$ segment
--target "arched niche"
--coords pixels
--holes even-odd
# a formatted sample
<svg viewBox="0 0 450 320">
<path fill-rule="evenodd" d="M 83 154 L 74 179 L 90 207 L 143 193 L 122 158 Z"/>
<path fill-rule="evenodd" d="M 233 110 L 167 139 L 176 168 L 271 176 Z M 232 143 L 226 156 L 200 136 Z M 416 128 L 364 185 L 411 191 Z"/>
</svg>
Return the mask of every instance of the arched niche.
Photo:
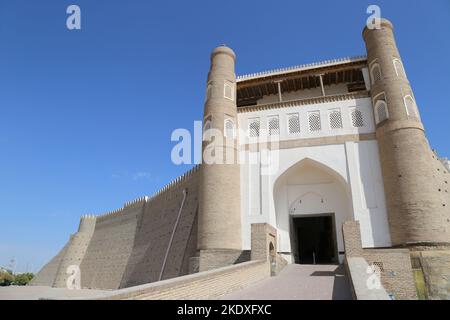
<svg viewBox="0 0 450 320">
<path fill-rule="evenodd" d="M 342 225 L 345 221 L 353 219 L 353 215 L 351 203 L 350 188 L 343 176 L 328 166 L 318 161 L 308 158 L 304 158 L 291 166 L 280 175 L 278 177 L 274 184 L 273 193 L 276 217 L 276 224 L 279 234 L 279 251 L 287 255 L 294 256 L 293 250 L 296 244 L 297 237 L 294 222 L 295 218 L 309 217 L 330 216 L 333 224 L 333 241 L 335 241 L 336 252 L 343 252 Z"/>
</svg>

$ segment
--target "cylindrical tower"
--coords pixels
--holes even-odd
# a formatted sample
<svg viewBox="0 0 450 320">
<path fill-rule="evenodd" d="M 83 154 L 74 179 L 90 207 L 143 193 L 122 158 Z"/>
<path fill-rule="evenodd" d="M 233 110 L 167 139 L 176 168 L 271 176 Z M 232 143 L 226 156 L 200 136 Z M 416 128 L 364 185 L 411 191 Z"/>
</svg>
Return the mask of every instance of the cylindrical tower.
<svg viewBox="0 0 450 320">
<path fill-rule="evenodd" d="M 211 58 L 211 64 L 207 80 L 206 99 L 204 110 L 204 121 L 203 162 L 201 168 L 201 176 L 198 223 L 198 250 L 221 249 L 228 249 L 241 250 L 240 176 L 240 169 L 237 159 L 237 114 L 236 95 L 235 54 L 231 49 L 225 46 L 219 46 L 212 51 Z M 212 133 L 213 139 L 207 138 Z"/>
<path fill-rule="evenodd" d="M 428 244 L 432 245 L 450 243 L 450 221 L 449 194 L 445 189 L 444 180 L 449 176 L 440 162 L 429 146 L 410 84 L 406 76 L 393 34 L 393 25 L 387 20 L 381 19 L 381 28 L 377 29 L 364 28 L 363 37 L 366 44 L 368 65 L 371 81 L 371 95 L 376 122 L 376 134 L 379 146 L 380 158 L 386 198 L 391 238 L 394 246 L 410 246 L 422 244 Z"/>
<path fill-rule="evenodd" d="M 95 230 L 96 221 L 96 217 L 92 215 L 86 215 L 81 217 L 79 225 L 78 232 L 72 235 L 71 236 L 68 244 L 66 245 L 64 254 L 58 267 L 58 270 L 53 285 L 55 287 L 64 288 L 68 285 L 67 281 L 72 273 L 77 271 L 72 268 L 80 267 L 82 261 L 88 248 L 90 241 Z M 82 271 L 78 274 L 81 278 L 77 278 L 82 280 Z M 81 286 L 81 282 L 77 284 Z"/>
</svg>

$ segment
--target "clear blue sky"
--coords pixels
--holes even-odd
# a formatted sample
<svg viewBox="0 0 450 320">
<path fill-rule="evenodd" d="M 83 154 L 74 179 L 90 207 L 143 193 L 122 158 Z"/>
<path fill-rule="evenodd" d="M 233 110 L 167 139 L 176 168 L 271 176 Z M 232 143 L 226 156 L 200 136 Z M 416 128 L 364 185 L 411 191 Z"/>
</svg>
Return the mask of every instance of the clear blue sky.
<svg viewBox="0 0 450 320">
<path fill-rule="evenodd" d="M 12 257 L 16 258 L 18 271 L 30 270 L 36 271 L 60 249 L 77 228 L 80 215 L 88 213 L 98 214 L 122 206 L 123 202 L 145 195 L 149 195 L 190 167 L 172 165 L 170 158 L 171 132 L 176 128 L 193 128 L 193 121 L 202 118 L 204 90 L 210 51 L 217 45 L 225 43 L 237 52 L 237 73 L 241 74 L 328 59 L 365 54 L 361 33 L 367 17 L 366 9 L 369 4 L 381 5 L 383 16 L 393 21 L 399 48 L 421 112 L 431 145 L 443 156 L 450 156 L 449 130 L 450 106 L 447 96 L 450 91 L 450 0 L 416 1 L 272 1 L 225 1 L 63 0 L 0 0 L 0 265 L 7 265 Z M 80 5 L 82 12 L 82 31 L 66 30 L 66 7 L 71 4 Z"/>
</svg>

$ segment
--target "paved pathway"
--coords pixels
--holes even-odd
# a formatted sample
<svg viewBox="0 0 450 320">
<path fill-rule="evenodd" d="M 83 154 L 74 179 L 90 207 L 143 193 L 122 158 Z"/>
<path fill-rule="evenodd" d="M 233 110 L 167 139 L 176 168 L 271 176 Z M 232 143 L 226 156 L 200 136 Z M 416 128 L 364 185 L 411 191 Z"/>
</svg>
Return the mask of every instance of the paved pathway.
<svg viewBox="0 0 450 320">
<path fill-rule="evenodd" d="M 48 299 L 52 299 L 59 298 L 57 299 L 73 298 L 88 297 L 107 292 L 108 291 L 83 289 L 81 290 L 71 290 L 63 288 L 55 288 L 43 286 L 9 286 L 7 287 L 0 287 L 0 300 L 37 300 L 41 298 Z"/>
<path fill-rule="evenodd" d="M 278 300 L 301 300 L 305 299 L 316 300 L 328 300 L 335 299 L 340 300 L 351 299 L 351 295 L 349 285 L 342 266 L 332 265 L 306 265 L 292 264 L 286 266 L 278 276 L 267 279 L 257 283 L 243 290 L 237 291 L 223 297 L 221 299 L 252 300 L 265 300 L 269 299 Z M 60 288 L 54 288 L 38 286 L 34 286 L 16 287 L 13 286 L 9 287 L 0 287 L 0 300 L 19 299 L 60 298 L 58 299 L 71 298 L 89 297 L 107 291 L 93 290 L 71 290 Z"/>
<path fill-rule="evenodd" d="M 289 264 L 282 270 L 278 276 L 267 279 L 253 285 L 243 290 L 237 291 L 223 297 L 221 299 L 252 300 L 273 300 L 347 300 L 352 298 L 348 280 L 345 274 L 343 266 L 333 265 L 311 265 Z"/>
</svg>

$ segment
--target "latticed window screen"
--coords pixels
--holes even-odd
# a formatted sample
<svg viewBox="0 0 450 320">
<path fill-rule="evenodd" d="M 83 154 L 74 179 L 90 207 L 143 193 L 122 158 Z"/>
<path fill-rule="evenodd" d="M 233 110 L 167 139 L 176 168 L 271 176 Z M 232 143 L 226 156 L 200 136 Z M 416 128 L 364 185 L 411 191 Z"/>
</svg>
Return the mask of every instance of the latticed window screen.
<svg viewBox="0 0 450 320">
<path fill-rule="evenodd" d="M 373 262 L 372 265 L 376 268 L 378 269 L 379 272 L 384 272 L 384 267 L 383 262 Z M 377 271 L 377 270 L 373 270 L 376 271 Z"/>
<path fill-rule="evenodd" d="M 259 119 L 253 119 L 249 120 L 249 136 L 252 137 L 259 137 L 260 133 L 260 123 Z"/>
<path fill-rule="evenodd" d="M 377 83 L 380 79 L 381 81 L 381 70 L 379 65 L 377 64 L 376 64 L 372 67 L 371 71 L 372 75 L 372 80 L 373 84 Z"/>
<path fill-rule="evenodd" d="M 362 113 L 361 111 L 357 109 L 353 109 L 351 112 L 351 116 L 352 126 L 355 127 L 362 127 L 364 126 L 364 122 Z"/>
<path fill-rule="evenodd" d="M 330 128 L 333 129 L 339 129 L 343 127 L 342 123 L 342 119 L 341 112 L 339 109 L 334 109 L 336 110 L 330 110 L 329 115 Z"/>
<path fill-rule="evenodd" d="M 290 134 L 293 134 L 300 133 L 300 124 L 299 115 L 297 114 L 291 114 L 289 115 L 288 116 L 288 129 Z"/>
<path fill-rule="evenodd" d="M 309 130 L 312 131 L 320 131 L 321 129 L 321 125 L 320 112 L 318 111 L 314 111 L 316 112 L 311 112 L 308 114 Z"/>
<path fill-rule="evenodd" d="M 233 138 L 235 137 L 235 133 L 234 124 L 233 120 L 229 119 L 226 119 L 225 122 L 224 126 L 225 130 L 225 137 L 228 138 Z"/>
<path fill-rule="evenodd" d="M 388 118 L 387 107 L 386 103 L 383 101 L 378 101 L 376 105 L 376 113 L 377 123 L 379 123 L 387 119 Z"/>
<path fill-rule="evenodd" d="M 409 117 L 418 117 L 417 112 L 416 106 L 414 101 L 411 96 L 406 96 L 405 99 L 406 110 Z"/>
<path fill-rule="evenodd" d="M 279 121 L 279 117 L 277 116 L 273 116 L 268 119 L 268 131 L 269 135 L 279 135 L 280 131 Z"/>
</svg>

